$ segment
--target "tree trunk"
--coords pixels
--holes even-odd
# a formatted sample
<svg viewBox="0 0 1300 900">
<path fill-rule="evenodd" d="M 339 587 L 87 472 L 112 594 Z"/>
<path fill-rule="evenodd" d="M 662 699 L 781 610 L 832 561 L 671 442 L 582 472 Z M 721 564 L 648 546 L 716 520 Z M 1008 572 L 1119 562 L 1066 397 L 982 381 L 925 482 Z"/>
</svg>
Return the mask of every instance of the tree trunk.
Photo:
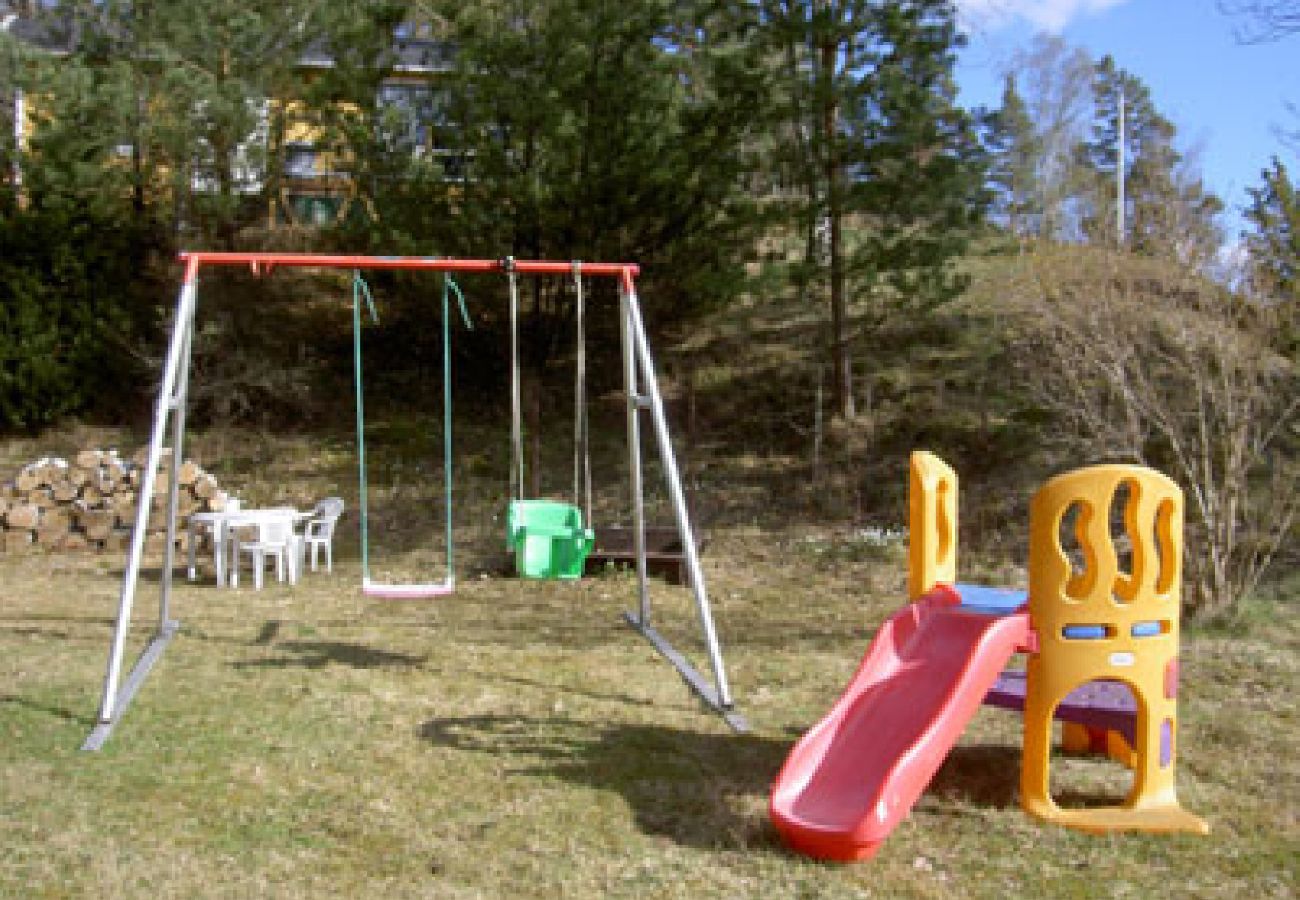
<svg viewBox="0 0 1300 900">
<path fill-rule="evenodd" d="M 838 105 L 833 88 L 838 44 L 828 41 L 822 45 L 822 76 L 826 84 L 822 124 L 825 160 L 827 250 L 829 274 L 829 297 L 831 318 L 832 384 L 832 401 L 835 414 L 846 420 L 854 415 L 845 291 L 845 281 L 842 254 L 842 210 L 841 185 L 842 175 L 838 149 Z"/>
</svg>

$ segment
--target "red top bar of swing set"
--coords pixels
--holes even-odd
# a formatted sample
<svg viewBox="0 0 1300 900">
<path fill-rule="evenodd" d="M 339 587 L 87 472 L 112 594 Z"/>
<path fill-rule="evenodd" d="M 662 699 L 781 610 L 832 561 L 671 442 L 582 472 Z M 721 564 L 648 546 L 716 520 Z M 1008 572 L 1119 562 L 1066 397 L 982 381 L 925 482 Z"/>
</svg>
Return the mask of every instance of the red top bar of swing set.
<svg viewBox="0 0 1300 900">
<path fill-rule="evenodd" d="M 515 271 L 526 274 L 572 274 L 576 265 L 581 275 L 621 277 L 630 289 L 640 266 L 632 263 L 593 263 L 577 261 L 566 262 L 554 261 L 460 259 L 432 257 L 376 256 L 291 253 L 183 251 L 178 255 L 186 266 L 185 282 L 190 283 L 196 279 L 199 268 L 205 265 L 237 266 L 246 264 L 255 272 L 268 271 L 277 266 L 309 268 L 397 269 L 481 273 L 503 271 L 512 266 Z"/>
</svg>

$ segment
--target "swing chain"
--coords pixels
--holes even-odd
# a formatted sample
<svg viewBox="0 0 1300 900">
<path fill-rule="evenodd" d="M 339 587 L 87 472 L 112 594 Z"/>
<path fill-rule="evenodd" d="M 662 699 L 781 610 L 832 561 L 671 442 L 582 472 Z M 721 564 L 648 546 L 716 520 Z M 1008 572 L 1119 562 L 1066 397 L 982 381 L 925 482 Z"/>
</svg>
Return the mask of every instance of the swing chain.
<svg viewBox="0 0 1300 900">
<path fill-rule="evenodd" d="M 512 463 L 510 472 L 511 486 L 510 494 L 517 500 L 523 500 L 524 482 L 524 462 L 522 440 L 521 382 L 518 329 L 518 308 L 519 304 L 517 276 L 514 258 L 507 255 L 501 264 L 508 277 L 509 299 L 511 374 L 511 439 Z"/>
</svg>

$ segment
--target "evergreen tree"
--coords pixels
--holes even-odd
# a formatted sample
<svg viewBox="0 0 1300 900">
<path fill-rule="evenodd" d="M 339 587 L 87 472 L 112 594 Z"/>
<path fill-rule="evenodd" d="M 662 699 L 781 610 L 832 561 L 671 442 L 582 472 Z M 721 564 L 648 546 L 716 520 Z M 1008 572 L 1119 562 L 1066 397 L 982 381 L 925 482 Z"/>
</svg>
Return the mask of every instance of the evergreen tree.
<svg viewBox="0 0 1300 900">
<path fill-rule="evenodd" d="M 410 135 L 435 126 L 432 116 L 436 86 L 419 80 L 407 83 L 407 93 L 386 94 L 383 85 L 398 61 L 408 4 L 386 0 L 366 0 L 329 7 L 322 13 L 322 25 L 313 44 L 313 51 L 330 62 L 310 79 L 295 82 L 286 95 L 293 107 L 295 120 L 316 130 L 316 149 L 351 180 L 359 202 L 347 222 L 346 237 L 353 249 L 370 249 L 387 254 L 427 253 L 434 220 L 449 215 L 447 184 L 428 145 L 414 146 Z M 287 125 L 282 114 L 272 125 L 272 143 L 283 144 Z M 443 46 L 442 41 L 427 44 L 430 52 Z M 429 69 L 440 60 L 420 60 Z"/>
<path fill-rule="evenodd" d="M 861 128 L 861 150 L 853 157 L 852 208 L 862 219 L 863 228 L 851 258 L 857 302 L 866 308 L 865 325 L 869 331 L 900 313 L 913 314 L 954 298 L 966 285 L 954 268 L 987 207 L 984 161 L 970 116 L 957 106 L 952 70 L 959 41 L 951 4 L 946 2 L 883 3 L 878 9 L 876 35 L 881 51 L 877 67 L 865 77 L 869 92 L 866 106 L 855 114 L 854 129 Z"/>
<path fill-rule="evenodd" d="M 439 136 L 444 156 L 458 168 L 442 172 L 447 188 L 431 195 L 447 211 L 429 222 L 438 253 L 638 262 L 659 324 L 732 297 L 744 286 L 742 259 L 756 240 L 744 193 L 754 110 L 762 104 L 761 92 L 746 77 L 754 50 L 743 38 L 753 16 L 743 4 L 641 0 L 499 0 L 475 5 L 440 0 L 429 5 L 456 45 L 454 69 L 447 83 L 446 126 Z M 547 367 L 573 341 L 573 293 L 562 279 L 525 279 L 522 284 L 522 359 L 529 431 L 538 435 Z M 595 309 L 618 303 L 612 284 L 600 282 L 588 294 L 594 321 L 617 321 Z"/>
<path fill-rule="evenodd" d="M 17 107 L 16 100 L 24 89 L 24 73 L 27 67 L 26 56 L 23 46 L 4 31 L 0 31 L 0 214 L 15 207 L 21 174 L 20 146 L 15 126 L 14 115 Z"/>
<path fill-rule="evenodd" d="M 745 23 L 708 3 L 618 2 L 611 0 L 548 0 L 540 3 L 507 1 L 470 6 L 449 2 L 442 11 L 458 47 L 445 141 L 467 168 L 453 198 L 457 220 L 444 236 L 451 245 L 469 248 L 497 247 L 516 256 L 639 260 L 652 272 L 672 270 L 677 299 L 700 298 L 699 288 L 709 284 L 711 293 L 738 289 L 717 284 L 718 272 L 735 271 L 737 256 L 752 238 L 738 209 L 746 162 L 744 141 L 761 94 L 741 76 L 748 51 L 738 36 Z"/>
<path fill-rule="evenodd" d="M 299 60 L 322 26 L 318 5 L 304 0 L 212 0 L 196 6 L 183 0 L 151 0 L 148 9 L 149 40 L 146 70 L 155 58 L 162 66 L 155 80 L 149 115 L 168 164 L 186 174 L 175 174 L 172 183 L 185 224 L 225 246 L 232 246 L 237 227 L 257 218 L 267 207 L 270 127 L 274 102 L 291 95 Z"/>
<path fill-rule="evenodd" d="M 1042 142 L 1036 130 L 1024 100 L 1017 87 L 1015 74 L 1009 73 L 1005 76 L 1000 108 L 988 116 L 985 143 L 989 158 L 989 178 L 993 193 L 994 212 L 1012 234 L 1022 238 L 1040 233 L 1042 225 L 1041 191 L 1037 173 L 1043 151 Z"/>
<path fill-rule="evenodd" d="M 764 4 L 766 32 L 780 62 L 783 81 L 774 109 L 780 158 L 792 173 L 800 196 L 789 207 L 794 228 L 804 236 L 804 264 L 793 273 L 801 293 L 817 283 L 824 284 L 828 306 L 832 407 L 842 417 L 853 414 L 852 377 L 844 241 L 849 154 L 855 145 L 844 124 L 845 115 L 865 107 L 865 84 L 860 74 L 876 65 L 877 52 L 869 38 L 873 13 L 870 3 L 847 0 L 779 0 Z"/>
<path fill-rule="evenodd" d="M 198 235 L 200 241 L 231 245 L 236 229 L 266 209 L 268 126 L 274 98 L 288 94 L 301 53 L 317 32 L 319 5 L 307 0 L 214 0 L 197 6 L 176 0 L 58 0 L 44 13 L 50 30 L 67 51 L 43 60 L 34 89 L 41 94 L 40 116 L 32 142 L 38 161 L 30 194 L 39 203 L 127 204 L 136 223 L 162 222 Z"/>
<path fill-rule="evenodd" d="M 116 4 L 59 3 L 43 16 L 51 43 L 59 44 L 64 52 L 50 52 L 50 48 L 25 48 L 27 93 L 41 98 L 29 111 L 29 154 L 24 166 L 23 196 L 35 209 L 88 208 L 98 217 L 126 216 L 134 167 L 122 165 L 123 149 L 133 115 L 131 67 L 127 55 L 119 51 L 125 39 L 106 24 L 119 12 Z"/>
<path fill-rule="evenodd" d="M 1108 54 L 1095 64 L 1094 93 L 1095 114 L 1091 137 L 1079 149 L 1088 178 L 1082 194 L 1085 233 L 1095 241 L 1123 244 L 1137 253 L 1165 256 L 1200 265 L 1212 258 L 1221 240 L 1216 220 L 1223 204 L 1205 189 L 1200 179 L 1184 168 L 1184 157 L 1174 146 L 1176 127 L 1157 110 L 1146 85 L 1135 76 L 1120 68 Z M 1124 114 L 1124 235 L 1117 234 L 1116 208 L 1122 107 Z"/>
<path fill-rule="evenodd" d="M 952 72 L 958 39 L 953 4 L 936 0 L 900 3 L 854 2 L 850 0 L 790 0 L 763 4 L 764 21 L 785 81 L 774 109 L 781 118 L 774 125 L 802 196 L 792 220 L 805 235 L 805 267 L 824 279 L 829 310 L 833 406 L 839 416 L 853 415 L 851 339 L 854 329 L 872 330 L 901 309 L 917 309 L 952 297 L 962 284 L 951 268 L 982 208 L 982 164 L 970 118 L 956 106 Z"/>
<path fill-rule="evenodd" d="M 1256 279 L 1261 289 L 1293 304 L 1300 295 L 1300 200 L 1285 165 L 1275 156 L 1269 167 L 1261 172 L 1262 184 L 1248 189 L 1250 203 L 1243 214 L 1255 229 L 1244 237 Z"/>
</svg>

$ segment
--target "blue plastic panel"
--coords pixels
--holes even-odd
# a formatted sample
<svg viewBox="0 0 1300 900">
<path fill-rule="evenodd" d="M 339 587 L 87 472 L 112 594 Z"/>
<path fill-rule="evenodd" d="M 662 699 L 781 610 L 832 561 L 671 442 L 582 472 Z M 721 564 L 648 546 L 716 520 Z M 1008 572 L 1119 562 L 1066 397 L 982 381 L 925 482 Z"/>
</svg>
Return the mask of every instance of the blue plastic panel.
<svg viewBox="0 0 1300 900">
<path fill-rule="evenodd" d="M 1006 615 L 1016 612 L 1027 602 L 1027 592 L 1015 589 L 958 583 L 952 586 L 961 597 L 961 609 L 991 615 Z"/>
</svg>

